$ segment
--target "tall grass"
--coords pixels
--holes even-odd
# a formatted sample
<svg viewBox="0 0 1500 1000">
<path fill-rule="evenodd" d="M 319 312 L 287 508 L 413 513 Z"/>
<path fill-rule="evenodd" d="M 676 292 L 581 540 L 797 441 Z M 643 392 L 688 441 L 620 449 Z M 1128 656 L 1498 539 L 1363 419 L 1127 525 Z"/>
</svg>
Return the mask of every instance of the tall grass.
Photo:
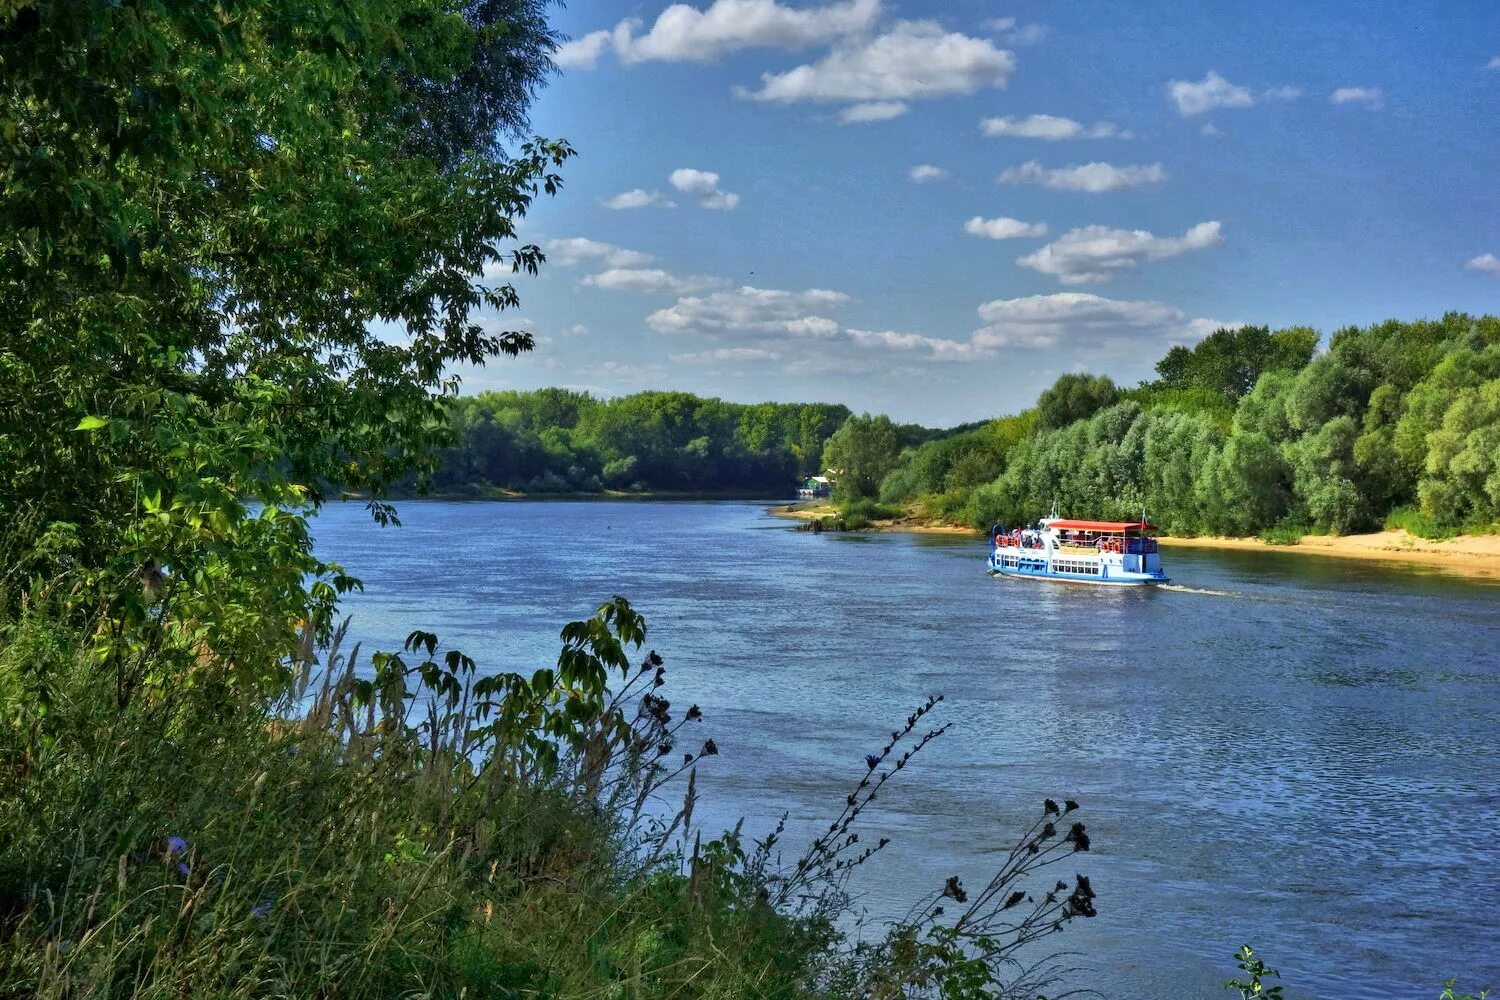
<svg viewBox="0 0 1500 1000">
<path fill-rule="evenodd" d="M 643 649 L 645 622 L 620 598 L 564 629 L 556 668 L 481 677 L 474 662 L 418 631 L 398 656 L 344 651 L 342 632 L 322 651 L 306 641 L 273 698 L 251 698 L 207 681 L 164 686 L 120 709 L 87 639 L 36 618 L 9 627 L 0 654 L 0 678 L 9 682 L 0 735 L 0 997 L 738 997 L 949 996 L 961 986 L 1032 996 L 1059 972 L 1037 940 L 1094 911 L 1088 879 L 1053 880 L 1042 871 L 1090 846 L 1072 804 L 1047 804 L 987 885 L 971 894 L 954 878 L 869 942 L 846 939 L 847 878 L 885 845 L 862 840 L 859 827 L 879 795 L 945 727 L 929 724 L 940 698 L 922 705 L 867 758 L 823 834 L 801 850 L 784 850 L 782 828 L 751 842 L 738 829 L 712 836 L 696 823 L 697 771 L 718 753 L 696 706 L 676 710 L 666 697 L 663 659 Z"/>
</svg>

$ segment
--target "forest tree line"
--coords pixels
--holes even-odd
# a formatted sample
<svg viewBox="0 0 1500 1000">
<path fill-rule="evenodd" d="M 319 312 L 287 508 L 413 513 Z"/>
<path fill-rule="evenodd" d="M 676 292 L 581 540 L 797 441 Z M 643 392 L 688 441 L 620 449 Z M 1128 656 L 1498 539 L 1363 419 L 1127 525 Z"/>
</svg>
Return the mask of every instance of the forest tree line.
<svg viewBox="0 0 1500 1000">
<path fill-rule="evenodd" d="M 1391 524 L 1431 536 L 1487 527 L 1500 519 L 1500 317 L 1450 313 L 1437 320 L 1395 321 L 1338 330 L 1321 352 L 1316 329 L 1254 326 L 1219 330 L 1192 347 L 1173 346 L 1155 366 L 1156 378 L 1125 389 L 1104 375 L 1064 374 L 1027 410 L 978 424 L 937 431 L 830 404 L 733 403 L 676 392 L 644 392 L 611 400 L 562 389 L 485 393 L 450 401 L 454 443 L 443 454 L 432 486 L 445 494 L 502 489 L 532 494 L 615 490 L 673 492 L 743 491 L 785 496 L 800 478 L 830 468 L 839 470 L 835 499 L 900 505 L 934 519 L 972 525 L 1031 522 L 1056 504 L 1072 516 L 1135 519 L 1144 512 L 1163 529 L 1178 534 L 1349 533 Z"/>
<path fill-rule="evenodd" d="M 1149 518 L 1166 531 L 1179 534 L 1346 533 L 1398 525 L 1428 536 L 1486 529 L 1500 519 L 1500 318 L 1450 313 L 1435 321 L 1391 321 L 1336 331 L 1320 353 L 1318 332 L 1306 327 L 1221 329 L 1191 348 L 1174 346 L 1156 366 L 1157 378 L 1126 390 L 1101 375 L 1065 374 L 1027 411 L 912 447 L 863 449 L 863 466 L 839 485 L 843 500 L 867 498 L 919 508 L 930 517 L 984 527 L 1033 521 L 1056 504 L 1070 516 L 1115 519 Z M 873 417 L 854 417 L 846 429 L 880 439 Z"/>
<path fill-rule="evenodd" d="M 824 445 L 852 415 L 846 406 L 825 404 L 736 403 L 679 392 L 646 392 L 610 399 L 556 387 L 532 391 L 489 392 L 456 398 L 449 405 L 455 440 L 443 453 L 432 487 L 443 494 L 505 490 L 530 494 L 595 493 L 610 490 L 641 492 L 754 492 L 769 496 L 789 496 L 799 479 L 824 469 Z M 914 425 L 892 426 L 897 447 L 919 444 L 937 433 Z"/>
</svg>

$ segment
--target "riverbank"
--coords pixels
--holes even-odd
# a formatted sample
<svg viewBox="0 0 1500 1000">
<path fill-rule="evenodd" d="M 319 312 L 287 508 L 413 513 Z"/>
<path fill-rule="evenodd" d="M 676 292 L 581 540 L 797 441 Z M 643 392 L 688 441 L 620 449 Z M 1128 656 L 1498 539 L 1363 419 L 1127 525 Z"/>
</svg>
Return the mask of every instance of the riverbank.
<svg viewBox="0 0 1500 1000">
<path fill-rule="evenodd" d="M 463 501 L 657 501 L 663 500 L 700 501 L 766 501 L 769 490 L 660 490 L 632 491 L 608 489 L 601 491 L 526 492 L 487 486 L 477 486 L 470 490 L 446 490 L 423 493 L 397 492 L 390 498 L 395 502 L 420 500 Z M 366 499 L 364 494 L 349 493 L 343 499 L 356 500 Z"/>
<path fill-rule="evenodd" d="M 910 514 L 894 519 L 876 519 L 867 526 L 857 530 L 871 532 L 894 532 L 981 537 L 982 533 L 963 526 L 933 522 L 916 515 Z M 768 512 L 773 516 L 803 521 L 820 520 L 834 522 L 840 519 L 841 513 L 833 504 L 812 504 L 800 503 L 777 505 L 769 508 Z"/>
<path fill-rule="evenodd" d="M 1463 535 L 1441 540 L 1424 539 L 1401 529 L 1343 536 L 1307 535 L 1292 545 L 1272 545 L 1258 538 L 1237 538 L 1212 536 L 1188 538 L 1168 537 L 1160 540 L 1166 548 L 1202 548 L 1260 550 L 1373 561 L 1397 562 L 1428 567 L 1471 578 L 1500 579 L 1500 535 Z"/>
<path fill-rule="evenodd" d="M 1162 536 L 1161 543 L 1168 548 L 1182 548 L 1256 550 L 1303 555 L 1404 563 L 1426 567 L 1469 578 L 1500 579 L 1500 535 L 1463 535 L 1441 540 L 1423 539 L 1401 529 L 1344 536 L 1307 535 L 1291 545 L 1273 545 L 1257 537 L 1241 538 L 1218 536 L 1182 537 Z M 968 527 L 934 522 L 912 514 L 901 518 L 875 521 L 867 530 L 881 532 L 905 532 L 927 534 L 981 536 Z M 838 510 L 832 505 L 785 504 L 773 507 L 768 511 L 774 516 L 803 520 L 838 518 Z"/>
</svg>

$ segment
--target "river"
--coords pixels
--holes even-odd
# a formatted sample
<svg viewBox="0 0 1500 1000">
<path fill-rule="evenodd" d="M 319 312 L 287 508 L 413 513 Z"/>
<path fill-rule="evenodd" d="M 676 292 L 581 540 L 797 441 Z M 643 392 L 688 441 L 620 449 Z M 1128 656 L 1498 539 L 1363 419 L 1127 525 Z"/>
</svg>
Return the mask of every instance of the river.
<svg viewBox="0 0 1500 1000">
<path fill-rule="evenodd" d="M 1078 799 L 1094 848 L 1075 860 L 1095 885 L 1099 916 L 1046 941 L 1089 968 L 1073 980 L 1117 1000 L 1220 997 L 1238 945 L 1249 942 L 1281 975 L 1290 1000 L 1435 997 L 1449 975 L 1472 988 L 1500 984 L 1500 587 L 1403 567 L 1274 553 L 1166 551 L 1166 567 L 1182 590 L 1115 589 L 989 579 L 981 540 L 934 536 L 801 534 L 754 503 L 629 502 L 416 503 L 399 504 L 403 527 L 378 529 L 359 504 L 331 505 L 313 524 L 321 556 L 342 562 L 368 589 L 346 603 L 365 648 L 397 649 L 410 629 L 431 629 L 490 669 L 532 670 L 555 660 L 558 627 L 621 593 L 648 617 L 651 645 L 667 659 L 669 696 L 678 707 L 700 703 L 722 755 L 704 763 L 700 815 L 719 828 L 744 815 L 747 832 L 761 836 L 784 811 L 803 842 L 835 814 L 872 753 L 929 693 L 946 695 L 936 717 L 954 728 L 915 760 L 864 830 L 895 841 L 861 873 L 861 903 L 874 917 L 895 913 L 954 873 L 973 886 L 1048 796 Z"/>
</svg>

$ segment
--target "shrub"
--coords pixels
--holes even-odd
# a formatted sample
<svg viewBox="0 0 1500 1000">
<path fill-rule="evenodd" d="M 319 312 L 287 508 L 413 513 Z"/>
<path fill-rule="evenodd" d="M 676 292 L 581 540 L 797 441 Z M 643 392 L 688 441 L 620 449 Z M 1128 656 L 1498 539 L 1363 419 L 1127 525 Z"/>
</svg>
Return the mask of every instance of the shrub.
<svg viewBox="0 0 1500 1000">
<path fill-rule="evenodd" d="M 1386 518 L 1383 525 L 1385 530 L 1407 530 L 1410 534 L 1426 539 L 1444 539 L 1453 537 L 1459 532 L 1451 526 L 1440 523 L 1417 507 L 1408 505 L 1394 509 Z"/>
<path fill-rule="evenodd" d="M 1310 530 L 1307 526 L 1282 524 L 1262 530 L 1258 537 L 1267 544 L 1285 546 L 1297 545 L 1305 535 L 1309 534 Z"/>
</svg>

